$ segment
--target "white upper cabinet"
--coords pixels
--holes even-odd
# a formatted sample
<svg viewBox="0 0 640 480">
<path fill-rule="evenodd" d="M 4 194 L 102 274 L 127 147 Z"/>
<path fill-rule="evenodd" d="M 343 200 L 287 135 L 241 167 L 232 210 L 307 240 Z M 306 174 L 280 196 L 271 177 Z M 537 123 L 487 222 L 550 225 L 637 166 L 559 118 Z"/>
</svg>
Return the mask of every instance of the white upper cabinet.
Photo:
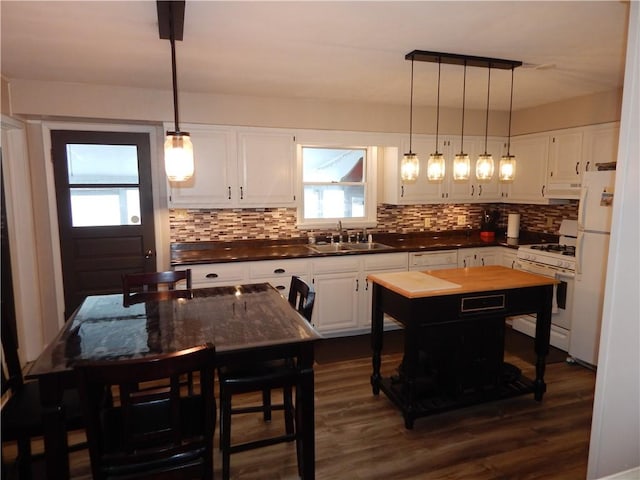
<svg viewBox="0 0 640 480">
<path fill-rule="evenodd" d="M 189 181 L 169 184 L 169 207 L 176 208 L 250 208 L 295 206 L 295 144 L 293 135 L 279 130 L 269 129 L 246 129 L 201 125 L 183 125 L 183 129 L 190 132 L 193 144 L 195 164 L 195 174 Z"/>
<path fill-rule="evenodd" d="M 238 131 L 238 141 L 239 155 L 238 159 L 240 196 L 238 205 L 259 207 L 270 206 L 295 206 L 295 144 L 293 134 L 286 132 L 279 132 L 259 130 Z"/>
<path fill-rule="evenodd" d="M 225 207 L 232 207 L 233 201 L 231 186 L 235 185 L 237 174 L 236 160 L 237 156 L 235 132 L 229 128 L 222 127 L 187 125 L 182 124 L 183 130 L 189 132 L 193 144 L 195 167 L 194 176 L 184 182 L 169 182 L 169 206 L 173 208 L 202 207 L 214 206 Z"/>
<path fill-rule="evenodd" d="M 383 203 L 402 205 L 411 204 L 417 204 L 438 203 L 442 201 L 443 190 L 441 182 L 429 182 L 426 177 L 427 163 L 430 154 L 435 152 L 435 136 L 421 135 L 413 135 L 410 150 L 418 156 L 420 164 L 420 170 L 418 178 L 415 182 L 403 182 L 400 173 L 401 160 L 404 154 L 409 152 L 409 137 L 404 138 L 395 158 L 385 154 L 383 170 L 384 191 L 383 198 Z M 394 151 L 396 149 L 387 149 Z"/>
<path fill-rule="evenodd" d="M 617 162 L 617 156 L 619 137 L 619 123 L 607 124 L 593 126 L 585 129 L 583 140 L 583 147 L 584 159 L 582 163 L 582 172 L 596 170 L 598 163 Z"/>
<path fill-rule="evenodd" d="M 514 181 L 507 188 L 503 188 L 503 201 L 517 203 L 521 202 L 536 203 L 548 203 L 545 196 L 549 143 L 547 134 L 534 134 L 515 137 L 511 139 L 511 153 L 516 156 L 516 173 Z"/>
<path fill-rule="evenodd" d="M 583 149 L 583 130 L 571 130 L 552 133 L 549 137 L 549 156 L 547 174 L 547 179 L 548 195 L 552 197 L 564 197 L 568 195 L 579 194 L 582 173 Z"/>
</svg>

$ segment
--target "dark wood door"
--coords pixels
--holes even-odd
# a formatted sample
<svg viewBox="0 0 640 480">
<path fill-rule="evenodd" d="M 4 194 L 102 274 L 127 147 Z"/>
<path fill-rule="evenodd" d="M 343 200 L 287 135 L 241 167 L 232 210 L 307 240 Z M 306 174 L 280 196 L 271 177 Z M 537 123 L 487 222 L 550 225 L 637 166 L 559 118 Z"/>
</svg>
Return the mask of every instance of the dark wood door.
<svg viewBox="0 0 640 480">
<path fill-rule="evenodd" d="M 155 246 L 151 175 L 150 142 L 148 133 L 53 130 L 51 134 L 62 263 L 65 303 L 65 318 L 69 317 L 87 295 L 121 292 L 121 274 L 155 270 Z"/>
</svg>

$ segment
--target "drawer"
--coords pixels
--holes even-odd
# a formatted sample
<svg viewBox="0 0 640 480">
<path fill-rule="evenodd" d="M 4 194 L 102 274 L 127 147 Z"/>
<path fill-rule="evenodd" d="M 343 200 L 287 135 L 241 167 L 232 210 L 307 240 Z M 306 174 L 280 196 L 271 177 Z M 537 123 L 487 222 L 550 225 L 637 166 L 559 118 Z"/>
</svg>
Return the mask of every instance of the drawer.
<svg viewBox="0 0 640 480">
<path fill-rule="evenodd" d="M 360 268 L 360 255 L 355 256 L 326 258 L 321 258 L 313 261 L 313 271 L 314 275 L 319 274 L 330 273 L 353 272 L 358 272 Z"/>
<path fill-rule="evenodd" d="M 249 262 L 249 275 L 252 280 L 267 278 L 287 277 L 289 280 L 292 275 L 304 276 L 308 274 L 310 267 L 310 261 L 305 259 L 292 259 L 288 260 L 270 260 Z"/>
<path fill-rule="evenodd" d="M 426 270 L 436 268 L 434 267 L 456 268 L 458 261 L 458 254 L 457 250 L 445 250 L 447 251 L 429 252 L 413 252 L 409 254 L 409 268 L 422 267 Z"/>
<path fill-rule="evenodd" d="M 397 270 L 407 270 L 408 266 L 408 253 L 389 253 L 387 254 L 379 254 L 363 255 L 364 270 L 366 271 Z"/>
<path fill-rule="evenodd" d="M 190 266 L 192 273 L 192 282 L 194 286 L 219 285 L 233 285 L 247 283 L 249 279 L 246 264 L 240 263 L 225 263 L 223 264 L 208 264 L 194 265 Z"/>
</svg>

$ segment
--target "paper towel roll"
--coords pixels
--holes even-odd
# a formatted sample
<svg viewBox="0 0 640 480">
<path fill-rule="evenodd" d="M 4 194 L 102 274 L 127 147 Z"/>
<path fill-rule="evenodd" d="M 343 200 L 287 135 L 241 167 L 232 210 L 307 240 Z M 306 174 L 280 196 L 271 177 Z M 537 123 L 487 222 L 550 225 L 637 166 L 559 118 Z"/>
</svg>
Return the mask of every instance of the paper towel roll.
<svg viewBox="0 0 640 480">
<path fill-rule="evenodd" d="M 520 214 L 510 214 L 508 215 L 507 238 L 518 238 L 519 234 L 520 222 Z"/>
</svg>

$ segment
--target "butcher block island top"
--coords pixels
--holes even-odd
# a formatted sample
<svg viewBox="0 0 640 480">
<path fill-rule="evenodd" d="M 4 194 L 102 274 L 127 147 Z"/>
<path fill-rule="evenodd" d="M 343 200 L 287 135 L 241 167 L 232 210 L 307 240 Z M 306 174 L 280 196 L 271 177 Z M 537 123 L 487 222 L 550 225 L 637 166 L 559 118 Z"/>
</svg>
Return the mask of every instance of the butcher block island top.
<svg viewBox="0 0 640 480">
<path fill-rule="evenodd" d="M 371 274 L 367 277 L 369 281 L 380 285 L 408 298 L 415 298 L 500 290 L 548 285 L 553 285 L 559 283 L 555 279 L 512 269 L 501 266 L 485 266 L 440 270 L 417 271 Z"/>
</svg>

